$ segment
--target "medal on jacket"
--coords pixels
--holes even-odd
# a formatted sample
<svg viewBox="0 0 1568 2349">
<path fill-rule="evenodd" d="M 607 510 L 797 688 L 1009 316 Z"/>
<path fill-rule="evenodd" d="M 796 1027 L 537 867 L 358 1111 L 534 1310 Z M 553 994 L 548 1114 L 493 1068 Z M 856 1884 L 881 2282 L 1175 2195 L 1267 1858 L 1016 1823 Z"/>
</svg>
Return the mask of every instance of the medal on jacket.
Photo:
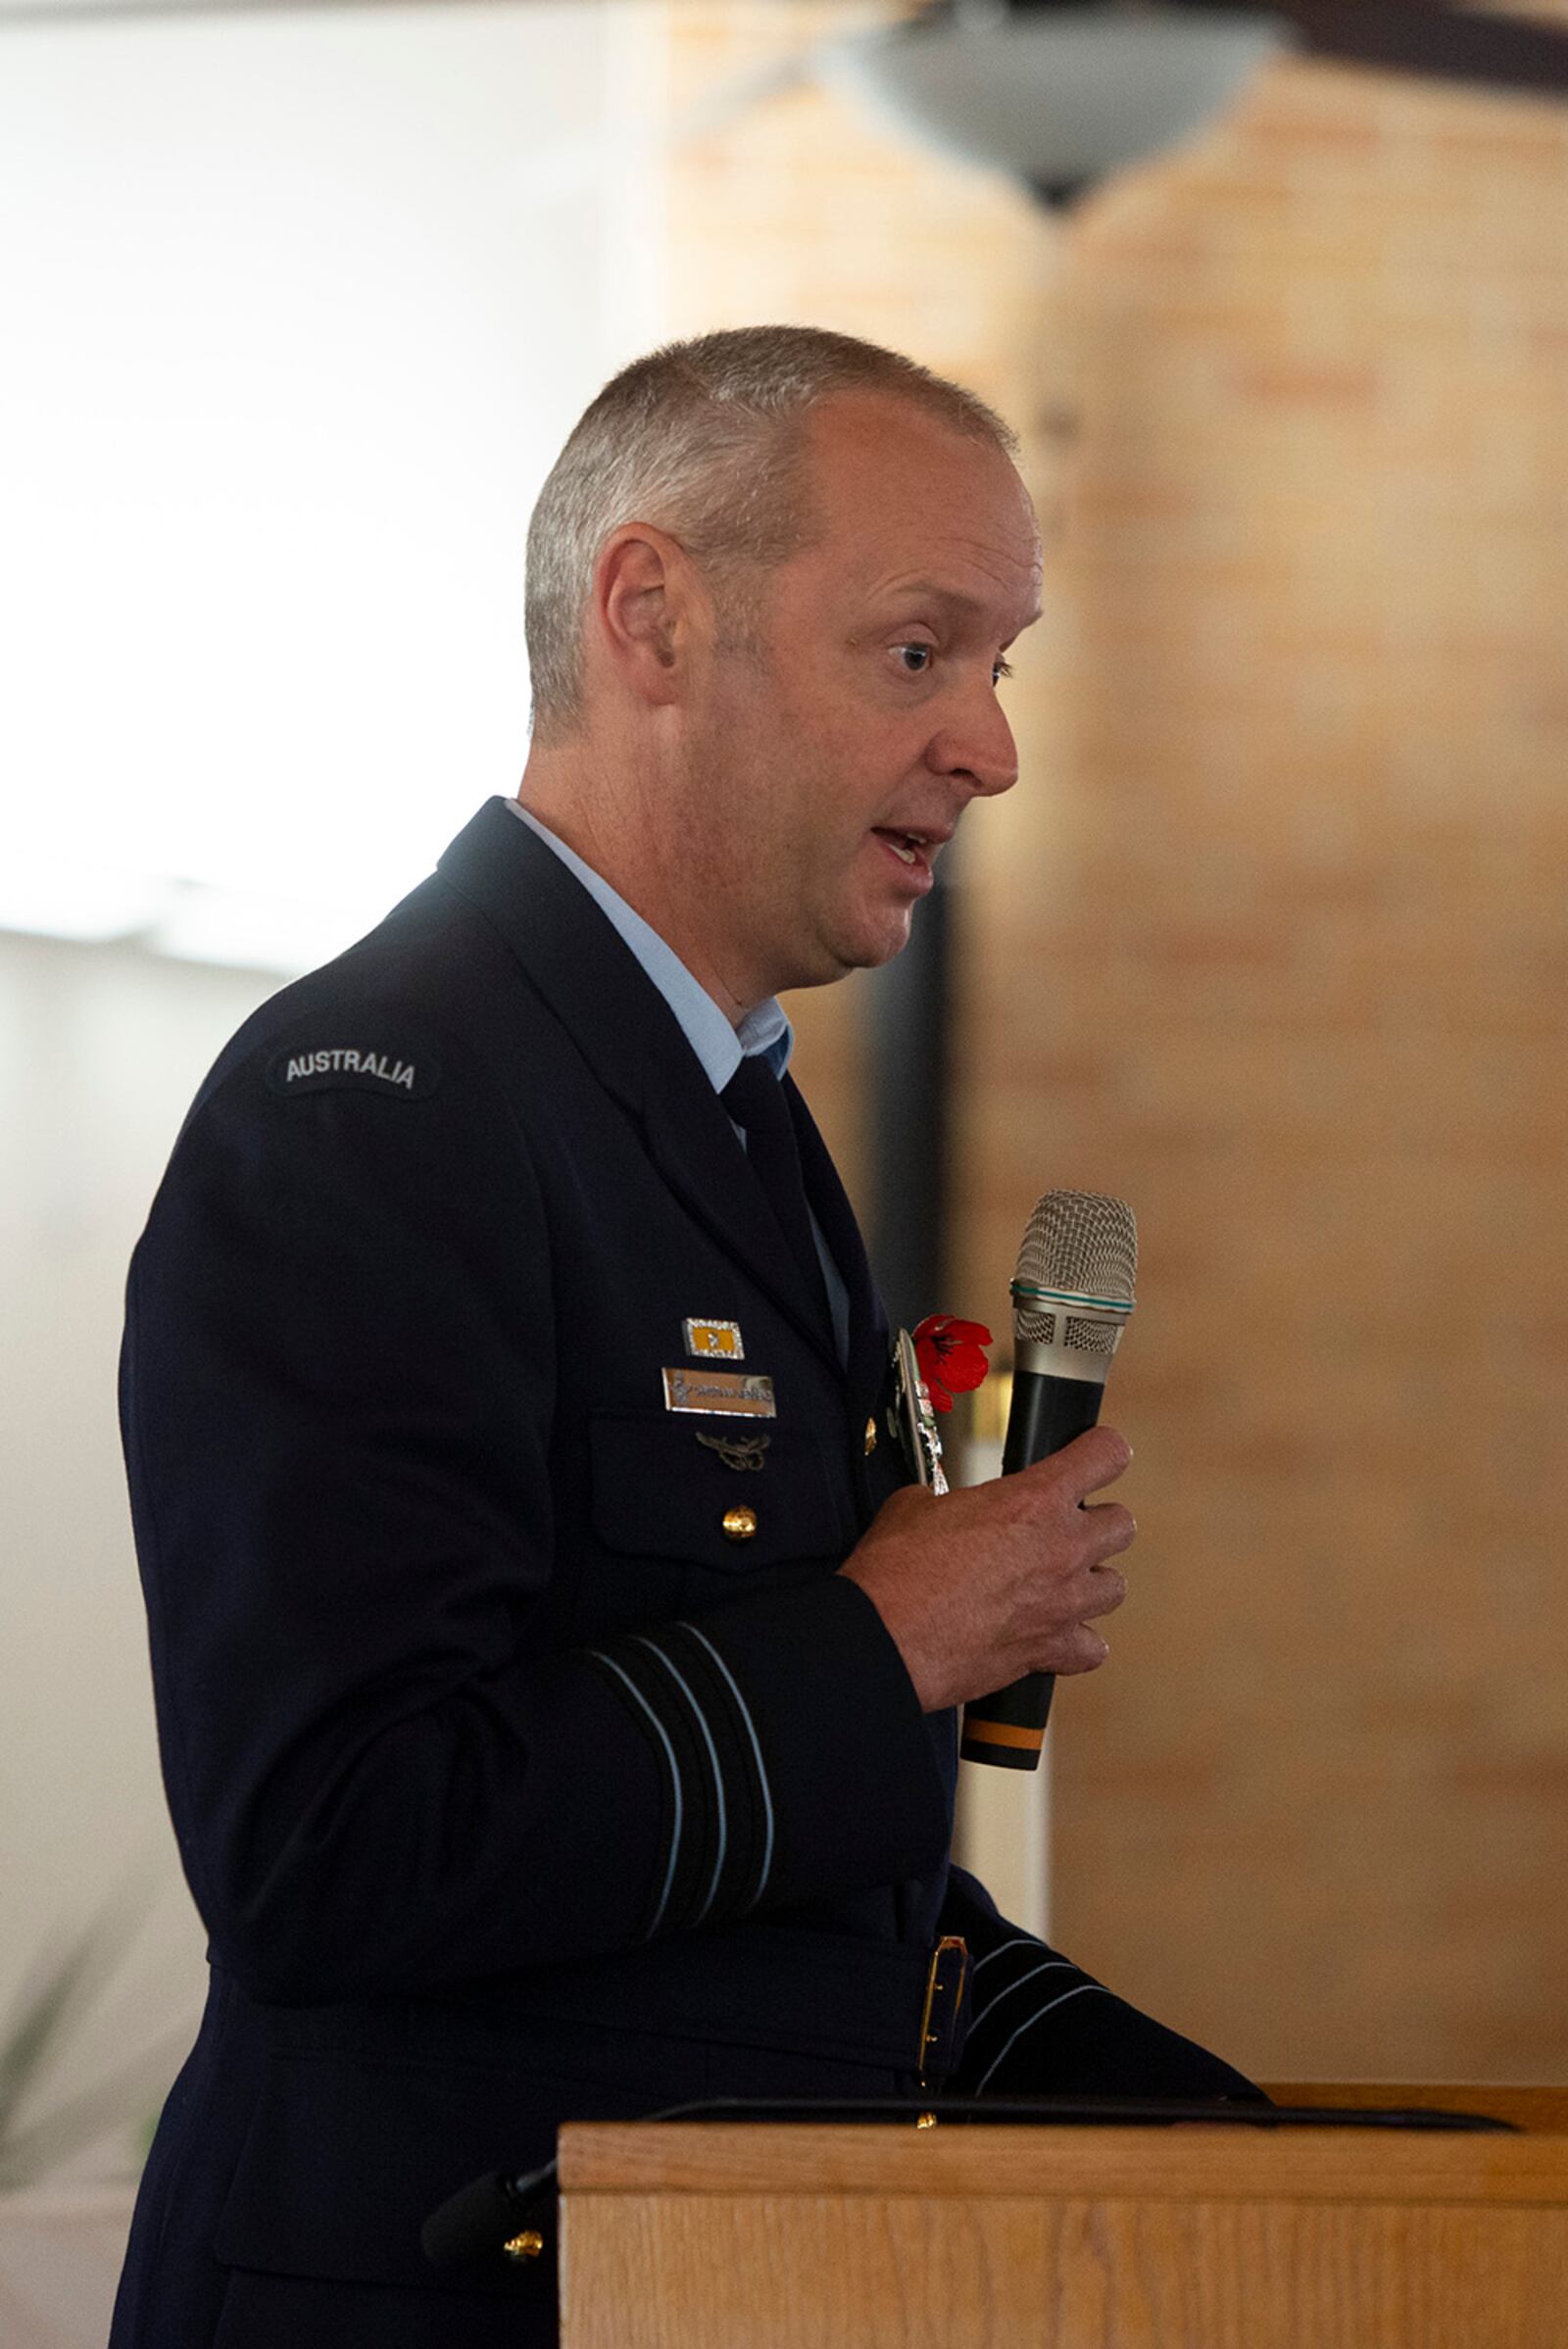
<svg viewBox="0 0 1568 2349">
<path fill-rule="evenodd" d="M 927 1387 L 920 1377 L 914 1344 L 907 1330 L 899 1330 L 893 1349 L 894 1398 L 889 1413 L 890 1430 L 900 1444 L 915 1481 L 940 1495 L 950 1489 L 943 1464 L 942 1444 Z"/>
</svg>

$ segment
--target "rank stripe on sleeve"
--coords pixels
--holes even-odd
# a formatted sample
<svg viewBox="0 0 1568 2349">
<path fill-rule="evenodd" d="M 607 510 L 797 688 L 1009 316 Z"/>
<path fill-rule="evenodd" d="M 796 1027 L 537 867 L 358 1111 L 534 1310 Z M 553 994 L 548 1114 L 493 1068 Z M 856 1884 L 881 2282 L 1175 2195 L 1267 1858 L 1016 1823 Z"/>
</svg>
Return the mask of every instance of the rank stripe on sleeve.
<svg viewBox="0 0 1568 2349">
<path fill-rule="evenodd" d="M 618 1692 L 629 1696 L 646 1734 L 651 1736 L 665 1767 L 662 1868 L 656 1870 L 656 1892 L 649 1921 L 643 1928 L 640 1938 L 651 1938 L 664 1921 L 683 1837 L 683 1782 L 671 1741 L 657 1714 L 630 1676 L 614 1658 L 600 1651 L 590 1651 L 590 1660 L 601 1666 L 618 1686 Z"/>
<path fill-rule="evenodd" d="M 633 1711 L 660 1759 L 665 1781 L 662 1837 L 642 1936 L 719 1923 L 750 1911 L 765 1892 L 772 1863 L 775 1824 L 766 1768 L 754 1721 L 739 1687 L 712 1641 L 695 1626 L 676 1623 L 589 1652 Z"/>
<path fill-rule="evenodd" d="M 713 1906 L 715 1916 L 731 1916 L 749 1911 L 763 1897 L 771 1870 L 773 1849 L 773 1811 L 765 1763 L 756 1728 L 742 1692 L 715 1645 L 698 1627 L 682 1622 L 661 1630 L 655 1642 L 689 1679 L 712 1732 L 721 1764 L 730 1816 L 730 1846 Z"/>
<path fill-rule="evenodd" d="M 744 1741 L 744 1749 L 754 1768 L 756 1788 L 760 1807 L 763 1837 L 758 1881 L 745 1905 L 752 1906 L 763 1896 L 771 1870 L 774 1841 L 774 1820 L 770 1791 L 760 1743 L 753 1718 L 739 1688 L 718 1650 L 695 1625 L 677 1625 L 710 1659 L 721 1686 L 721 1693 L 731 1701 Z"/>
<path fill-rule="evenodd" d="M 644 1636 L 637 1642 L 663 1667 L 679 1693 L 685 1700 L 690 1719 L 695 1725 L 703 1751 L 698 1764 L 698 1778 L 711 1793 L 711 1809 L 707 1822 L 711 1832 L 704 1836 L 704 1860 L 711 1853 L 706 1887 L 699 1887 L 699 1903 L 690 1921 L 695 1928 L 707 1921 L 714 1905 L 728 1853 L 728 1822 L 724 1771 L 711 1730 L 688 1679 L 658 1642 Z M 705 1783 L 701 1777 L 705 1762 L 709 1776 Z"/>
<path fill-rule="evenodd" d="M 972 2011 L 959 2071 L 952 2084 L 965 2093 L 977 2094 L 998 2071 L 1015 2044 L 1059 2006 L 1091 1990 L 1109 1995 L 1096 1980 L 1039 1939 L 1021 1936 L 1000 1944 L 976 1962 L 971 1971 Z"/>
</svg>

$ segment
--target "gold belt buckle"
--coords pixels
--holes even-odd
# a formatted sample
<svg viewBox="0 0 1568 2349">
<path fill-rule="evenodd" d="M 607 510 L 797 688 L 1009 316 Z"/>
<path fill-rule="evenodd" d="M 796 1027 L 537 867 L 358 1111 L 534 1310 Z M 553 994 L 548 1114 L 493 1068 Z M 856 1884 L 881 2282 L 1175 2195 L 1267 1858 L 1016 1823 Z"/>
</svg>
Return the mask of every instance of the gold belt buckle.
<svg viewBox="0 0 1568 2349">
<path fill-rule="evenodd" d="M 937 1940 L 927 1977 L 921 2023 L 917 2066 L 918 2086 L 927 2093 L 939 2090 L 952 2067 L 952 2051 L 967 1982 L 969 1954 L 963 1937 L 950 1934 Z M 946 2052 L 939 2058 L 932 2052 L 939 2049 Z"/>
</svg>

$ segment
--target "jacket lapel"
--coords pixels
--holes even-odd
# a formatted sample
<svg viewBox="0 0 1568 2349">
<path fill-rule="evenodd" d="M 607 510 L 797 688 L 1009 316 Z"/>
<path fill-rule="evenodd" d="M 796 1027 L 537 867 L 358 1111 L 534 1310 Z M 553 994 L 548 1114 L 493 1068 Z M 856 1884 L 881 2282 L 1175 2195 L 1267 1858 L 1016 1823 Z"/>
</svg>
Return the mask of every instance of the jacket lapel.
<svg viewBox="0 0 1568 2349">
<path fill-rule="evenodd" d="M 875 1285 L 856 1216 L 835 1166 L 802 1094 L 788 1076 L 784 1088 L 796 1135 L 809 1203 L 847 1288 L 849 1305 L 849 1349 L 846 1373 L 854 1412 L 869 1411 L 881 1386 L 890 1329 Z"/>
<path fill-rule="evenodd" d="M 441 877 L 489 920 L 577 1045 L 592 1073 L 638 1124 L 652 1159 L 694 1218 L 742 1265 L 809 1343 L 838 1366 L 830 1334 L 803 1293 L 799 1270 L 726 1113 L 672 1011 L 614 928 L 560 858 L 497 798 L 486 803 L 438 861 Z"/>
</svg>

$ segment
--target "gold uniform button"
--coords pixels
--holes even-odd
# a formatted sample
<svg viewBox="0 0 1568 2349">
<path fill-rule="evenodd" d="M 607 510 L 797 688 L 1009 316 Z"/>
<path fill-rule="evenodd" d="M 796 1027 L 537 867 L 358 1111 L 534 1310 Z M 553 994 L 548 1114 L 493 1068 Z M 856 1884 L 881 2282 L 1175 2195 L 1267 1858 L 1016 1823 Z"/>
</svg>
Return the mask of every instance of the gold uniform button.
<svg viewBox="0 0 1568 2349">
<path fill-rule="evenodd" d="M 743 1542 L 752 1539 L 758 1531 L 759 1520 L 756 1510 L 748 1505 L 737 1505 L 726 1510 L 722 1520 L 722 1531 L 727 1539 L 734 1542 Z"/>
<path fill-rule="evenodd" d="M 876 1448 L 878 1437 L 876 1424 L 874 1418 L 868 1418 L 865 1424 L 863 1440 L 864 1454 L 869 1457 Z"/>
</svg>

